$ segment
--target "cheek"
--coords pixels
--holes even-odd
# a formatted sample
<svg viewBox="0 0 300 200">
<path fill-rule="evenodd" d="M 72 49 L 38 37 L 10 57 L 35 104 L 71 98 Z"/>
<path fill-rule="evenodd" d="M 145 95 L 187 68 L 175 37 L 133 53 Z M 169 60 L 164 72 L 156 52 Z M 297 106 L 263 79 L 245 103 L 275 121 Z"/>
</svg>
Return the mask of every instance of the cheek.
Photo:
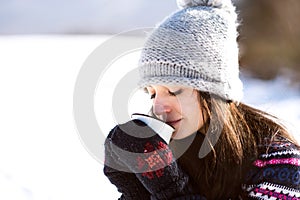
<svg viewBox="0 0 300 200">
<path fill-rule="evenodd" d="M 177 99 L 175 100 L 170 102 L 169 105 L 172 109 L 174 111 L 177 113 L 181 113 L 181 115 L 184 111 L 184 102 L 179 99 Z"/>
<path fill-rule="evenodd" d="M 198 120 L 202 114 L 201 115 L 201 111 L 198 98 L 197 95 L 194 95 L 190 96 L 186 96 L 182 98 L 177 98 L 177 101 L 176 106 L 173 104 L 176 109 L 181 112 L 184 117 L 189 118 L 189 120 L 194 119 L 196 120 L 194 121 L 198 121 Z"/>
<path fill-rule="evenodd" d="M 190 123 L 192 123 L 195 127 L 199 128 L 201 127 L 203 123 L 202 112 L 198 101 L 196 100 L 189 102 L 188 106 L 186 108 L 186 114 L 189 119 Z"/>
<path fill-rule="evenodd" d="M 201 126 L 202 122 L 202 117 L 201 117 L 202 115 L 200 110 L 198 106 L 197 108 L 196 105 L 194 108 L 190 110 L 190 119 L 194 125 L 195 126 L 199 128 Z"/>
</svg>

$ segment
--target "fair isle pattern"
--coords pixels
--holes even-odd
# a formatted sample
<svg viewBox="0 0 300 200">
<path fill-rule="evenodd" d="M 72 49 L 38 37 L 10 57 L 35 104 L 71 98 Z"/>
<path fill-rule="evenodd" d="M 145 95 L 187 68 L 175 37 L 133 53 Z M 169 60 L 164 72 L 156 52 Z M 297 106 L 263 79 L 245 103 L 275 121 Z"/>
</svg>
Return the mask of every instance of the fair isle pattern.
<svg viewBox="0 0 300 200">
<path fill-rule="evenodd" d="M 254 163 L 255 166 L 260 167 L 264 167 L 268 165 L 269 165 L 286 164 L 298 166 L 300 166 L 300 159 L 298 158 L 282 158 L 278 159 L 273 159 L 266 161 L 258 160 L 257 159 Z"/>
<path fill-rule="evenodd" d="M 259 155 L 258 159 L 253 162 L 252 168 L 248 171 L 243 189 L 251 199 L 272 199 L 276 200 L 283 199 L 296 200 L 300 200 L 300 158 L 299 147 L 286 140 L 282 138 L 278 138 L 272 141 L 270 139 L 268 145 L 261 145 L 261 147 L 265 147 L 264 154 Z"/>
<path fill-rule="evenodd" d="M 267 200 L 276 200 L 280 199 L 291 200 L 300 200 L 300 190 L 298 190 L 280 185 L 275 184 L 267 182 L 263 182 L 262 184 L 256 185 L 244 186 L 244 189 L 248 192 L 248 196 L 256 199 Z"/>
<path fill-rule="evenodd" d="M 300 151 L 295 149 L 291 149 L 293 150 L 279 151 L 281 152 L 275 152 L 268 154 L 263 154 L 259 157 L 264 158 L 268 158 L 276 156 L 280 156 L 291 155 L 295 155 L 300 157 Z"/>
</svg>

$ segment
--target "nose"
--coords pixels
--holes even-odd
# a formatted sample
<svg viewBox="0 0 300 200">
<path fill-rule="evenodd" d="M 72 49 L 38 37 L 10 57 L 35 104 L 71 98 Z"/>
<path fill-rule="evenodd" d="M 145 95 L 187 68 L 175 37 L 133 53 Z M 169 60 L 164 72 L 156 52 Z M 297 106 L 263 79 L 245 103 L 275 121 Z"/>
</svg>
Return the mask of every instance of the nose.
<svg viewBox="0 0 300 200">
<path fill-rule="evenodd" d="M 157 95 L 154 100 L 153 105 L 153 113 L 158 117 L 164 120 L 164 119 L 166 115 L 167 114 L 171 112 L 171 107 L 167 100 L 168 99 L 166 99 L 162 97 L 160 97 Z"/>
</svg>

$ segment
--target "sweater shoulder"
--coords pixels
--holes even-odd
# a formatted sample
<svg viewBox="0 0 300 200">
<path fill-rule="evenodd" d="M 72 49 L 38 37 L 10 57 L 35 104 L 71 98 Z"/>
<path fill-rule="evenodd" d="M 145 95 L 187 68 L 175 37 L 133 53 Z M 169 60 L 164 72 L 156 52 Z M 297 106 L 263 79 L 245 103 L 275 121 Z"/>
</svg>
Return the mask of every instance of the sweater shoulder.
<svg viewBox="0 0 300 200">
<path fill-rule="evenodd" d="M 293 157 L 297 157 L 299 158 L 300 147 L 288 139 L 282 136 L 276 136 L 271 138 L 267 137 L 262 140 L 263 141 L 258 144 L 258 158 L 261 159 L 276 158 Z"/>
<path fill-rule="evenodd" d="M 297 145 L 290 141 L 286 139 L 281 137 L 277 137 L 267 141 L 267 140 L 259 146 L 260 152 L 256 160 L 252 161 L 252 165 L 247 174 L 243 188 L 249 197 L 261 198 L 266 195 L 271 197 L 278 198 L 279 196 L 283 198 L 291 198 L 295 197 L 300 198 L 300 149 Z"/>
</svg>

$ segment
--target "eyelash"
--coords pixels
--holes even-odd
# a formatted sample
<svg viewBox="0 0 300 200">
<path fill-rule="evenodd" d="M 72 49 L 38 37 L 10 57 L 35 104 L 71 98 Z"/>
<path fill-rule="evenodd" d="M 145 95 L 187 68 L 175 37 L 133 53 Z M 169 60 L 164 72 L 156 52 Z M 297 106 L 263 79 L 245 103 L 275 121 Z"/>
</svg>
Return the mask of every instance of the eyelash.
<svg viewBox="0 0 300 200">
<path fill-rule="evenodd" d="M 155 94 L 153 94 L 150 96 L 150 100 L 151 99 L 155 98 Z"/>
<path fill-rule="evenodd" d="M 182 91 L 183 90 L 179 90 L 175 92 L 170 92 L 169 90 L 169 94 L 172 96 L 175 96 L 181 93 Z M 150 98 L 151 99 L 155 98 L 155 93 L 151 95 Z"/>
</svg>

